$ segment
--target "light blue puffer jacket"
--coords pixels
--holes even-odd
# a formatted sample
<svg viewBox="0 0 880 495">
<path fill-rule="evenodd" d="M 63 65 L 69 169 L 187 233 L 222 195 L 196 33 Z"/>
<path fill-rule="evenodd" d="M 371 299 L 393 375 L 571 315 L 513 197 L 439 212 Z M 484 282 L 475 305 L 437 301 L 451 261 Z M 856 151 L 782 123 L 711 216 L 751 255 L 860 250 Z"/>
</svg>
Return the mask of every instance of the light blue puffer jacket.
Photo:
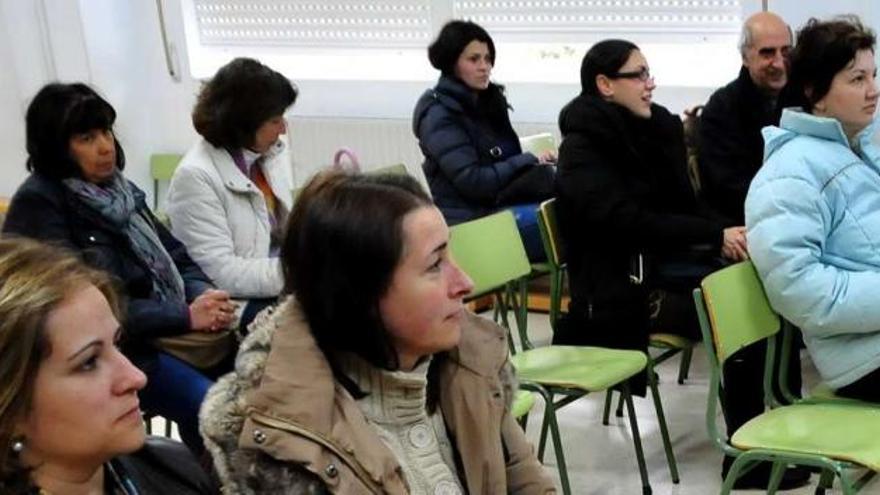
<svg viewBox="0 0 880 495">
<path fill-rule="evenodd" d="M 745 213 L 749 250 L 773 307 L 788 320 L 801 328 L 810 354 L 822 377 L 831 387 L 838 388 L 852 383 L 880 366 L 880 150 L 871 141 L 877 121 L 859 135 L 857 149 L 851 147 L 838 120 L 814 116 L 794 109 L 785 109 L 779 127 L 764 127 L 765 151 L 764 164 L 751 184 L 745 204 Z"/>
</svg>

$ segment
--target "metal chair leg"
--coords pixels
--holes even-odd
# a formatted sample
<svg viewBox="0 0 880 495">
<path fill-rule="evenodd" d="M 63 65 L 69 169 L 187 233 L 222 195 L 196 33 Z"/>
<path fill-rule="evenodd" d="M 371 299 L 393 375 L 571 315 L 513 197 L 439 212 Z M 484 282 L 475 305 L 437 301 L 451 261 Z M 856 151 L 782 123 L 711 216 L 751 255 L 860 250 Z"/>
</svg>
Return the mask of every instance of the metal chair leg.
<svg viewBox="0 0 880 495">
<path fill-rule="evenodd" d="M 624 397 L 626 404 L 633 438 L 633 442 L 636 453 L 637 460 L 642 483 L 642 487 L 643 495 L 650 495 L 652 491 L 648 477 L 637 421 L 632 399 L 628 384 L 623 384 L 621 388 L 621 393 Z"/>
<path fill-rule="evenodd" d="M 607 426 L 609 423 L 609 418 L 610 414 L 611 404 L 613 400 L 613 390 L 609 388 L 606 392 L 606 395 L 604 409 L 602 420 L 602 424 Z"/>
<path fill-rule="evenodd" d="M 775 495 L 783 476 L 786 467 L 785 463 L 779 461 L 773 462 L 770 478 L 768 482 L 767 491 L 767 495 Z"/>
<path fill-rule="evenodd" d="M 657 384 L 657 374 L 653 371 L 653 367 L 649 367 L 648 374 L 649 384 L 659 425 L 661 436 L 670 473 L 673 483 L 678 484 L 680 480 L 676 461 L 672 447 L 664 412 Z"/>
<path fill-rule="evenodd" d="M 691 360 L 693 351 L 693 346 L 682 349 L 678 380 L 678 385 L 684 384 L 688 377 Z"/>
</svg>

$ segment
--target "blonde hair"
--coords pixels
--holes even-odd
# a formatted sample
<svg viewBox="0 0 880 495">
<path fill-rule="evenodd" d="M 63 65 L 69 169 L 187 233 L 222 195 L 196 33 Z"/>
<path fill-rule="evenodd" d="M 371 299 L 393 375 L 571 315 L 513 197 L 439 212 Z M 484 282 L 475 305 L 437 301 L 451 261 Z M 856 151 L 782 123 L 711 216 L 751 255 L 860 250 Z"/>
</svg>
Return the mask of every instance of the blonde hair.
<svg viewBox="0 0 880 495">
<path fill-rule="evenodd" d="M 0 243 L 0 492 L 9 493 L 29 486 L 26 469 L 12 452 L 16 424 L 28 414 L 31 402 L 35 377 L 43 359 L 52 352 L 45 331 L 45 325 L 48 315 L 72 294 L 90 285 L 94 286 L 102 292 L 115 315 L 119 318 L 119 300 L 109 278 L 102 273 L 87 267 L 73 254 L 63 249 L 25 239 L 1 238 Z"/>
</svg>

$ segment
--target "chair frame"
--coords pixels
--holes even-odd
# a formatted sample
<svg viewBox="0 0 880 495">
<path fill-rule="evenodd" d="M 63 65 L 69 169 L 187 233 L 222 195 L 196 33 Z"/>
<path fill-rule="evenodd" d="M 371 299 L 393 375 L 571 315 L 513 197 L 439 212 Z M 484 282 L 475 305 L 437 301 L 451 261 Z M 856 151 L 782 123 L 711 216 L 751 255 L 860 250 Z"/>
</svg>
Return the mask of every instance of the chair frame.
<svg viewBox="0 0 880 495">
<path fill-rule="evenodd" d="M 534 391 L 542 396 L 545 406 L 538 451 L 538 458 L 543 460 L 548 430 L 552 439 L 563 492 L 568 495 L 571 491 L 556 413 L 558 409 L 594 391 L 531 380 L 520 377 L 522 389 Z M 527 262 L 524 249 L 520 240 L 518 248 L 513 245 L 512 250 L 517 250 L 518 268 L 509 275 L 507 280 L 497 280 L 487 284 L 478 283 L 478 290 L 471 297 L 477 297 L 494 292 L 497 302 L 498 316 L 507 331 L 511 354 L 516 356 L 516 348 L 514 344 L 507 314 L 511 307 L 509 301 L 527 301 L 527 285 L 521 282 L 528 277 L 531 269 Z M 629 421 L 644 493 L 649 494 L 651 490 L 636 417 L 627 378 L 615 385 L 620 391 L 629 411 Z M 675 460 L 670 443 L 664 415 L 658 392 L 654 383 L 652 390 L 668 465 L 673 482 L 678 483 L 679 477 Z M 528 337 L 525 321 L 527 314 L 525 304 L 513 306 L 522 352 L 527 353 L 535 348 Z M 512 213 L 507 210 L 494 215 L 506 215 L 510 230 L 516 234 L 515 238 L 519 239 Z M 454 256 L 454 243 L 456 232 L 462 226 L 453 226 L 451 247 Z M 479 219 L 472 222 L 486 221 Z M 651 358 L 646 357 L 646 363 Z"/>
<path fill-rule="evenodd" d="M 858 479 L 852 479 L 850 471 L 864 466 L 848 461 L 810 452 L 783 451 L 765 448 L 740 449 L 730 444 L 716 422 L 721 379 L 721 370 L 725 357 L 719 358 L 719 339 L 711 307 L 705 295 L 708 289 L 707 282 L 720 273 L 731 270 L 746 270 L 748 266 L 752 271 L 752 277 L 758 278 L 750 261 L 744 261 L 708 276 L 700 287 L 692 291 L 710 366 L 710 383 L 705 420 L 709 437 L 719 450 L 725 454 L 735 458 L 721 488 L 721 495 L 729 494 L 736 480 L 764 461 L 773 463 L 767 494 L 775 493 L 783 476 L 786 465 L 793 464 L 822 468 L 822 473 L 816 493 L 822 493 L 832 485 L 835 476 L 839 478 L 844 495 L 854 495 L 877 473 L 869 471 Z M 829 403 L 843 404 L 849 402 L 851 406 L 855 401 L 839 400 L 797 399 L 788 388 L 787 368 L 792 331 L 791 326 L 772 310 L 761 287 L 762 307 L 751 307 L 750 312 L 769 312 L 776 318 L 775 329 L 769 330 L 764 366 L 763 387 L 765 405 L 771 408 L 786 408 L 775 396 L 772 383 L 776 358 L 776 348 L 781 338 L 782 346 L 779 358 L 778 386 L 784 398 L 792 404 Z M 878 407 L 875 405 L 860 405 L 856 403 L 853 407 Z M 740 348 L 763 339 L 742 343 Z"/>
</svg>

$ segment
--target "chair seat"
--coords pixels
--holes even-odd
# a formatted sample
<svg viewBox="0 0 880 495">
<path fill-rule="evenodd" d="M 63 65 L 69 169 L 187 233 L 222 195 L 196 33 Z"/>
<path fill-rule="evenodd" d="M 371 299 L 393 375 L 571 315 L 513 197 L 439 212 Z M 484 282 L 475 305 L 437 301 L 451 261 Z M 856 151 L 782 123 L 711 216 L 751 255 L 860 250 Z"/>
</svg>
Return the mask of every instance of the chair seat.
<svg viewBox="0 0 880 495">
<path fill-rule="evenodd" d="M 556 345 L 528 350 L 511 356 L 511 360 L 516 369 L 518 378 L 523 381 L 529 381 L 546 385 L 579 389 L 588 392 L 603 391 L 631 377 L 645 369 L 647 362 L 646 355 L 642 351 L 610 349 L 594 347 L 570 346 L 557 346 Z"/>
<path fill-rule="evenodd" d="M 684 349 L 693 346 L 694 342 L 686 338 L 679 335 L 666 333 L 652 333 L 649 337 L 650 345 L 656 347 L 665 347 L 677 349 Z"/>
<path fill-rule="evenodd" d="M 514 397 L 511 409 L 511 413 L 514 418 L 519 418 L 530 412 L 536 401 L 534 393 L 524 390 L 518 390 Z"/>
<path fill-rule="evenodd" d="M 746 450 L 755 449 L 768 449 L 798 453 L 816 454 L 856 463 L 876 471 L 880 469 L 880 421 L 880 406 L 848 403 L 829 403 L 797 404 L 769 410 L 746 423 L 731 437 L 731 442 L 735 447 Z"/>
</svg>

